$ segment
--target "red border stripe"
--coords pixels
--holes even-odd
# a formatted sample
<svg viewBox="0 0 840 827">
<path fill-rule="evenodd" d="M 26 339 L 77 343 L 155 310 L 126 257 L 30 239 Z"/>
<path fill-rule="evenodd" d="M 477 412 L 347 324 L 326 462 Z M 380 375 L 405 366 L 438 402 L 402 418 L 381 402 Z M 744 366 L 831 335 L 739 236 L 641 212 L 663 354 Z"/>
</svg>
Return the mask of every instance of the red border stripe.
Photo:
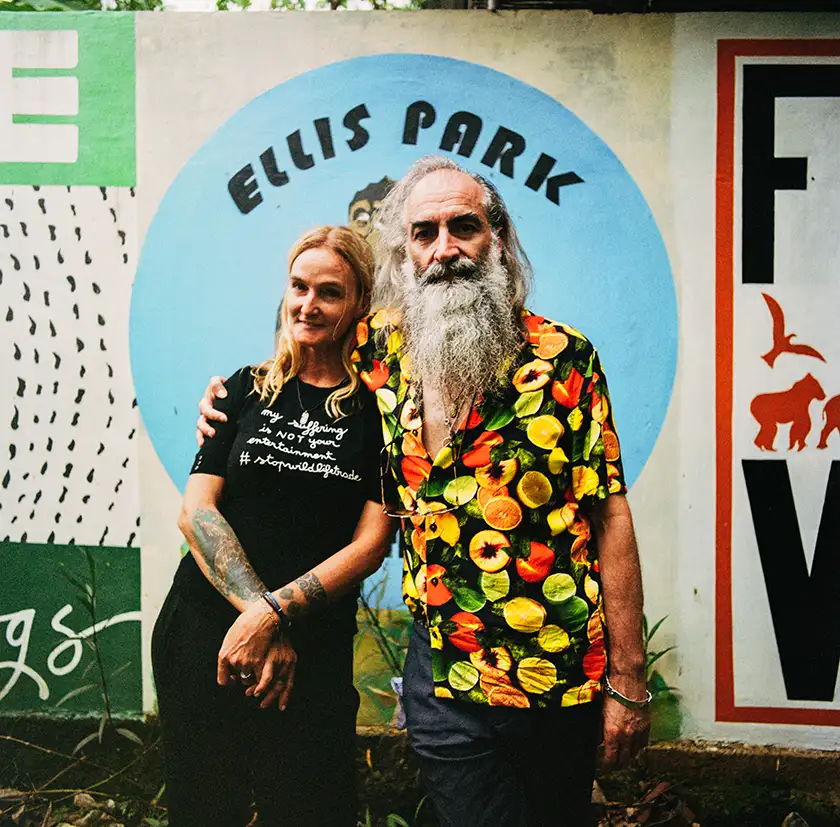
<svg viewBox="0 0 840 827">
<path fill-rule="evenodd" d="M 741 57 L 840 57 L 840 39 L 772 40 L 730 40 L 718 41 L 716 197 L 716 369 L 717 384 L 716 407 L 717 426 L 716 435 L 717 502 L 716 511 L 716 621 L 715 717 L 716 721 L 777 724 L 840 726 L 840 710 L 793 707 L 740 707 L 735 704 L 734 675 L 732 578 L 732 460 L 734 264 L 734 193 L 736 58 Z"/>
</svg>

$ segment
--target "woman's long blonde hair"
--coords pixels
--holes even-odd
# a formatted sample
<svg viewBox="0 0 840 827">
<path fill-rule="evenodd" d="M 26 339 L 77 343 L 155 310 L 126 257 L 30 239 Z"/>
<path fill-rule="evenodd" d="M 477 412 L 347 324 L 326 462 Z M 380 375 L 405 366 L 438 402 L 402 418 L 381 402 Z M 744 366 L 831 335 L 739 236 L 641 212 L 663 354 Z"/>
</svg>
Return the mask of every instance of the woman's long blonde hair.
<svg viewBox="0 0 840 827">
<path fill-rule="evenodd" d="M 295 261 L 304 251 L 325 247 L 340 256 L 349 266 L 354 276 L 357 299 L 354 309 L 348 308 L 356 320 L 367 314 L 370 308 L 374 270 L 373 254 L 368 243 L 351 229 L 341 226 L 324 225 L 308 231 L 293 244 L 288 254 L 288 268 L 290 272 Z M 275 343 L 275 355 L 253 369 L 254 390 L 262 400 L 273 404 L 285 383 L 298 374 L 302 364 L 301 351 L 290 332 L 286 297 L 284 296 L 278 316 L 279 323 Z M 327 412 L 336 420 L 351 413 L 351 401 L 362 383 L 351 362 L 351 355 L 355 346 L 355 324 L 351 324 L 342 342 L 341 360 L 350 382 L 344 382 L 329 395 L 326 404 Z"/>
</svg>

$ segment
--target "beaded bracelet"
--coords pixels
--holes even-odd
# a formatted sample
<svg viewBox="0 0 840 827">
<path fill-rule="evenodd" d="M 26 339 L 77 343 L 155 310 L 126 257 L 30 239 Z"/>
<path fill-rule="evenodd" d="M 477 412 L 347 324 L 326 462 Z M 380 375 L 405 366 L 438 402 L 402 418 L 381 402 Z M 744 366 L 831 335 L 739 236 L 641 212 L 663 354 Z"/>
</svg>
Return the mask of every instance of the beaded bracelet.
<svg viewBox="0 0 840 827">
<path fill-rule="evenodd" d="M 282 631 L 287 631 L 290 626 L 290 622 L 279 603 L 271 591 L 267 591 L 262 594 L 263 598 L 277 616 L 278 628 Z"/>
<path fill-rule="evenodd" d="M 606 694 L 628 708 L 635 709 L 641 709 L 648 705 L 652 700 L 652 695 L 650 691 L 646 689 L 646 697 L 641 700 L 631 699 L 621 693 L 613 687 L 609 680 L 608 676 L 605 675 L 605 688 Z"/>
</svg>

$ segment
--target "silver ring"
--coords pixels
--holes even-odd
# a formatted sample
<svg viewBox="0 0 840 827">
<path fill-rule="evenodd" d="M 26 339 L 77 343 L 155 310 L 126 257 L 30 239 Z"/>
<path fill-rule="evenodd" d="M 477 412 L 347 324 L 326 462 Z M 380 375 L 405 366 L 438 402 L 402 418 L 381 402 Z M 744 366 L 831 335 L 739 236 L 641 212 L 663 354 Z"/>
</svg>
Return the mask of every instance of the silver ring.
<svg viewBox="0 0 840 827">
<path fill-rule="evenodd" d="M 241 680 L 245 681 L 249 680 L 253 678 L 253 673 L 249 672 L 241 672 L 240 671 L 239 676 Z"/>
</svg>

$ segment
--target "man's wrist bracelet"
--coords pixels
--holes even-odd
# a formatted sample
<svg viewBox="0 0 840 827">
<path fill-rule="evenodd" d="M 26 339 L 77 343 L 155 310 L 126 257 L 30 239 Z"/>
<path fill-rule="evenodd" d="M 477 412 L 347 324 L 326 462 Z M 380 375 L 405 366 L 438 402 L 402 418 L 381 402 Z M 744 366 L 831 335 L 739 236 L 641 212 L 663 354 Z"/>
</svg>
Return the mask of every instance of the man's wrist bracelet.
<svg viewBox="0 0 840 827">
<path fill-rule="evenodd" d="M 632 709 L 641 709 L 648 705 L 652 700 L 652 695 L 650 691 L 646 689 L 646 698 L 639 700 L 630 698 L 624 695 L 614 688 L 610 682 L 609 678 L 605 674 L 605 691 L 608 696 L 614 699 L 626 707 Z"/>
<path fill-rule="evenodd" d="M 277 617 L 277 622 L 278 628 L 282 631 L 288 631 L 290 626 L 290 622 L 279 603 L 271 591 L 267 591 L 262 594 L 263 598 L 270 607 Z"/>
</svg>

